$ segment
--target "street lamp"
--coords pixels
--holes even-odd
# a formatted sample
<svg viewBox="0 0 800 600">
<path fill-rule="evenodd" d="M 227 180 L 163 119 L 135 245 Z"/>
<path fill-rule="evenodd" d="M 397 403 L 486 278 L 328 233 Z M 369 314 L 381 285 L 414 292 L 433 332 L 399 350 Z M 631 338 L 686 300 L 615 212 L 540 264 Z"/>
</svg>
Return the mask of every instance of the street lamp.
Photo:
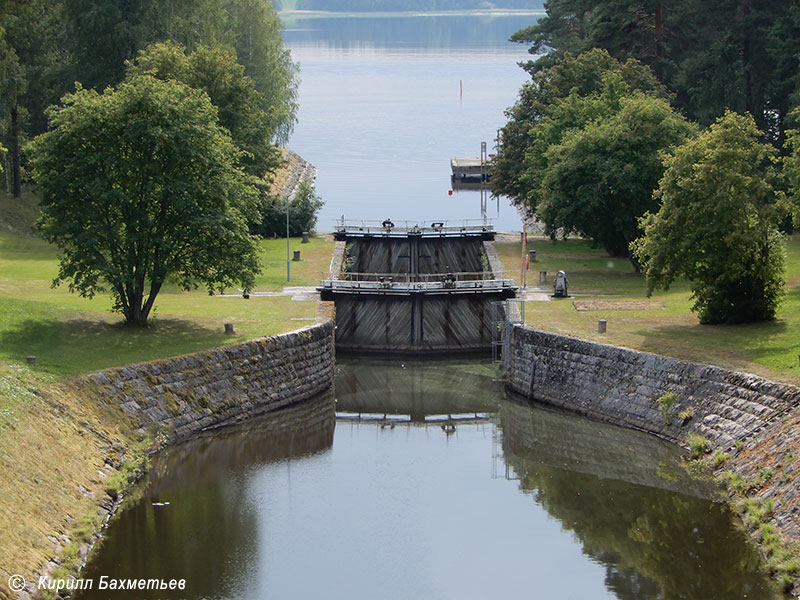
<svg viewBox="0 0 800 600">
<path fill-rule="evenodd" d="M 287 255 L 287 282 L 291 281 L 290 280 L 290 251 L 289 242 L 290 244 L 289 235 L 289 196 L 287 193 L 286 202 L 286 227 Z"/>
</svg>

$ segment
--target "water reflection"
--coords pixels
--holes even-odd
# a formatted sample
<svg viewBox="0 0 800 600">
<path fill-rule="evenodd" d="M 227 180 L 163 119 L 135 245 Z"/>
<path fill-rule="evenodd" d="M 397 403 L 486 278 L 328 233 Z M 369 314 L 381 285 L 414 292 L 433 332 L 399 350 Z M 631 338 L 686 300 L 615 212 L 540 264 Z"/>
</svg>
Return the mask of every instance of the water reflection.
<svg viewBox="0 0 800 600">
<path fill-rule="evenodd" d="M 708 500 L 715 494 L 709 484 L 691 479 L 679 465 L 676 450 L 651 436 L 507 400 L 502 404 L 505 462 L 519 480 L 520 488 L 578 538 L 586 554 L 606 566 L 605 584 L 619 599 L 662 598 L 777 598 L 776 593 L 758 572 L 760 562 L 725 504 Z"/>
<path fill-rule="evenodd" d="M 677 449 L 647 435 L 506 398 L 492 368 L 478 359 L 457 362 L 339 358 L 335 413 L 379 414 L 382 420 L 335 420 L 332 398 L 321 398 L 229 431 L 175 448 L 158 459 L 142 500 L 111 525 L 107 542 L 88 567 L 87 576 L 186 578 L 188 589 L 183 593 L 150 597 L 259 599 L 324 597 L 460 599 L 485 597 L 719 599 L 776 597 L 759 568 L 758 560 L 723 504 L 709 500 L 708 486 L 688 478 L 680 467 Z M 457 422 L 451 432 L 430 421 L 431 415 L 471 415 L 471 422 Z M 114 598 L 141 598 L 147 595 L 119 593 Z M 104 598 L 96 589 L 81 598 Z M 390 419 L 394 415 L 410 416 L 404 421 Z"/>
<path fill-rule="evenodd" d="M 187 590 L 166 596 L 161 591 L 148 596 L 140 591 L 115 591 L 113 598 L 130 599 L 165 597 L 180 598 L 241 597 L 250 566 L 258 562 L 259 546 L 257 534 L 260 506 L 250 501 L 247 481 L 262 467 L 277 462 L 320 454 L 331 449 L 335 424 L 334 399 L 331 392 L 300 405 L 260 417 L 248 423 L 190 441 L 157 456 L 147 479 L 143 498 L 127 510 L 108 530 L 101 549 L 86 568 L 83 576 L 98 581 L 101 575 L 117 578 L 159 578 L 165 580 L 187 578 Z M 106 598 L 108 593 L 95 589 L 78 597 L 83 598 Z"/>
</svg>

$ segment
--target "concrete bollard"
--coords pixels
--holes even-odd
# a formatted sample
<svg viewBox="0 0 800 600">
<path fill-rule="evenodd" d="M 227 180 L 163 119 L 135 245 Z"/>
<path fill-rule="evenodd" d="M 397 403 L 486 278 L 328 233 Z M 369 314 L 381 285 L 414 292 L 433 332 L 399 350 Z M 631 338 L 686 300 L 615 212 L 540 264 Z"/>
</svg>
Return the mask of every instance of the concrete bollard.
<svg viewBox="0 0 800 600">
<path fill-rule="evenodd" d="M 598 333 L 605 333 L 607 328 L 607 321 L 603 319 L 599 319 L 601 320 L 598 320 Z"/>
<path fill-rule="evenodd" d="M 300 251 L 298 250 L 294 250 L 293 252 L 293 256 L 292 261 L 297 262 L 301 260 L 300 257 Z"/>
<path fill-rule="evenodd" d="M 31 356 L 27 356 L 26 359 L 28 365 L 35 365 L 36 363 L 36 356 L 30 355 Z"/>
<path fill-rule="evenodd" d="M 233 324 L 231 323 L 225 323 L 224 326 L 226 335 L 227 334 L 233 334 L 235 333 Z"/>
<path fill-rule="evenodd" d="M 304 231 L 303 233 L 302 231 L 302 239 L 301 243 L 309 243 L 309 232 Z"/>
<path fill-rule="evenodd" d="M 540 270 L 539 273 L 539 283 L 546 283 L 547 279 L 547 271 Z"/>
</svg>

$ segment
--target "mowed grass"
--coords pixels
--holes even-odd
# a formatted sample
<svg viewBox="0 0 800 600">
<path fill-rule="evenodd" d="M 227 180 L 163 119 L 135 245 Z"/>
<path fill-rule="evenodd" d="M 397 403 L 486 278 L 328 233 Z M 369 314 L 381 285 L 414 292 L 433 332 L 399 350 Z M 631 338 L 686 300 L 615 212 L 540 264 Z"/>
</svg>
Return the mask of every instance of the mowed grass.
<svg viewBox="0 0 800 600">
<path fill-rule="evenodd" d="M 56 249 L 35 236 L 0 229 L 0 360 L 15 364 L 24 363 L 28 355 L 36 355 L 36 370 L 63 376 L 94 371 L 109 367 L 187 353 L 247 339 L 294 330 L 308 324 L 316 315 L 317 302 L 293 301 L 290 296 L 274 297 L 251 296 L 247 301 L 235 289 L 227 291 L 234 297 L 210 296 L 204 288 L 185 292 L 168 283 L 158 296 L 150 325 L 145 328 L 124 327 L 120 314 L 110 312 L 112 302 L 109 294 L 100 294 L 89 300 L 70 292 L 66 283 L 54 288 L 50 286 L 59 270 Z M 289 247 L 291 256 L 294 250 L 301 250 L 301 262 L 291 262 L 291 281 L 287 283 L 286 239 L 263 240 L 259 246 L 263 268 L 253 292 L 278 292 L 285 286 L 316 286 L 327 272 L 334 242 L 314 237 L 306 245 L 298 238 L 291 238 Z M 225 335 L 224 324 L 233 323 L 236 335 Z"/>
<path fill-rule="evenodd" d="M 612 258 L 586 241 L 577 239 L 552 241 L 546 238 L 529 236 L 527 250 L 536 249 L 537 260 L 527 272 L 528 290 L 539 289 L 539 270 L 547 270 L 547 290 L 552 293 L 553 277 L 558 270 L 564 270 L 568 277 L 571 298 L 544 302 L 528 301 L 525 307 L 526 323 L 540 329 L 731 368 L 755 373 L 773 379 L 800 384 L 800 235 L 787 238 L 786 297 L 774 321 L 754 324 L 723 326 L 701 325 L 691 309 L 692 303 L 689 283 L 678 281 L 667 292 L 659 291 L 647 298 L 644 277 L 636 273 L 627 259 Z M 663 308 L 639 310 L 602 310 L 578 311 L 572 302 L 591 299 L 614 301 L 649 300 L 663 303 Z M 516 280 L 520 278 L 521 247 L 519 242 L 509 243 L 498 241 L 496 245 L 507 274 Z M 607 320 L 607 333 L 596 332 L 599 319 Z"/>
</svg>

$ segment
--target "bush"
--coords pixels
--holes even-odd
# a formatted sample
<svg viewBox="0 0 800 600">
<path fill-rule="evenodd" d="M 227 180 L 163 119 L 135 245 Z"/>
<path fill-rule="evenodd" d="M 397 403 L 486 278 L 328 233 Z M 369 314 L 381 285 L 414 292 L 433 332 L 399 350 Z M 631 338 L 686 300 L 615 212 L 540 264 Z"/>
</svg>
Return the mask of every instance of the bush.
<svg viewBox="0 0 800 600">
<path fill-rule="evenodd" d="M 311 184 L 302 181 L 298 187 L 296 192 L 289 202 L 289 237 L 298 237 L 304 232 L 314 232 L 317 221 L 317 213 L 324 204 Z M 260 208 L 262 223 L 251 225 L 250 229 L 252 233 L 265 237 L 286 236 L 286 200 L 272 196 L 265 196 Z"/>
</svg>

